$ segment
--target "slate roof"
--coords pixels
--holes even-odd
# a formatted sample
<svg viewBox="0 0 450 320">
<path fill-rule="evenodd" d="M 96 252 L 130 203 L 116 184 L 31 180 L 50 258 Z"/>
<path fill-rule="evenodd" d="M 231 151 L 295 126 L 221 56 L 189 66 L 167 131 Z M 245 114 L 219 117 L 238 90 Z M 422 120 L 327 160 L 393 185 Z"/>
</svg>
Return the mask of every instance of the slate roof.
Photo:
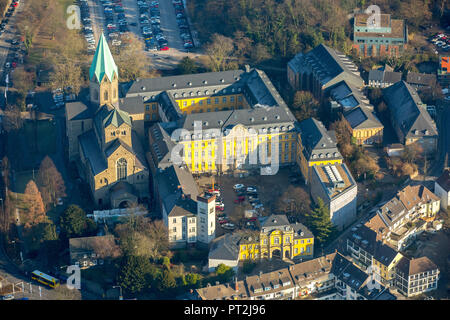
<svg viewBox="0 0 450 320">
<path fill-rule="evenodd" d="M 248 299 L 248 293 L 244 281 L 235 281 L 235 282 L 223 284 L 220 284 L 212 286 L 207 286 L 196 290 L 197 293 L 202 300 L 227 300 L 244 299 Z"/>
<path fill-rule="evenodd" d="M 97 137 L 93 130 L 89 130 L 78 137 L 84 156 L 87 160 L 90 165 L 93 174 L 96 175 L 102 172 L 107 169 L 107 164 L 103 154 L 98 143 Z"/>
<path fill-rule="evenodd" d="M 193 88 L 219 86 L 229 85 L 234 83 L 240 79 L 241 75 L 244 71 L 242 70 L 229 70 L 231 71 L 214 72 L 191 74 L 164 77 L 140 79 L 130 83 L 128 89 L 125 89 L 127 96 L 134 94 L 144 94 L 150 92 L 158 94 L 163 91 L 170 90 L 188 89 Z"/>
<path fill-rule="evenodd" d="M 92 116 L 91 111 L 87 105 L 80 101 L 76 101 L 74 102 L 67 102 L 65 106 L 66 110 L 66 115 L 68 120 L 83 120 L 90 119 Z"/>
<path fill-rule="evenodd" d="M 252 128 L 255 130 L 274 128 L 277 126 L 278 130 L 291 131 L 295 129 L 295 119 L 290 111 L 281 107 L 266 108 L 260 107 L 261 108 L 242 109 L 227 111 L 222 111 L 206 113 L 200 113 L 188 114 L 180 120 L 180 127 L 190 132 L 194 132 L 194 123 L 198 120 L 201 124 L 203 130 L 212 129 L 219 129 L 226 133 L 226 129 L 230 129 L 236 125 L 240 124 L 248 128 Z"/>
<path fill-rule="evenodd" d="M 314 73 L 317 75 L 322 86 L 326 87 L 330 83 L 335 83 L 339 81 L 335 81 L 338 77 L 342 80 L 346 80 L 348 81 L 357 87 L 363 87 L 363 81 L 360 76 L 356 65 L 352 62 L 343 54 L 323 44 L 321 44 L 305 54 L 301 53 L 297 54 L 288 64 L 289 67 L 297 73 Z"/>
<path fill-rule="evenodd" d="M 115 63 L 109 48 L 107 42 L 103 33 L 102 33 L 99 40 L 91 66 L 89 71 L 90 79 L 91 81 L 95 77 L 98 82 L 102 82 L 105 75 L 111 82 L 115 73 L 118 78 L 118 69 Z"/>
<path fill-rule="evenodd" d="M 296 222 L 295 224 L 291 224 L 294 230 L 294 238 L 296 239 L 313 238 L 314 236 L 312 232 L 304 225 L 300 223 Z"/>
<path fill-rule="evenodd" d="M 223 236 L 217 239 L 213 244 L 209 252 L 208 259 L 228 260 L 237 261 L 239 257 L 239 242 L 243 236 L 237 233 L 228 233 Z"/>
<path fill-rule="evenodd" d="M 377 245 L 375 250 L 374 259 L 375 259 L 383 264 L 383 265 L 388 266 L 393 262 L 398 253 L 394 248 L 387 244 L 383 244 L 382 242 L 377 242 Z"/>
<path fill-rule="evenodd" d="M 151 157 L 153 161 L 153 170 L 159 168 L 163 169 L 171 165 L 172 165 L 171 158 L 171 154 L 172 150 L 175 145 L 170 136 L 167 130 L 167 126 L 171 123 L 160 123 L 160 122 L 151 126 L 148 132 L 149 136 L 149 141 L 150 151 Z"/>
<path fill-rule="evenodd" d="M 407 83 L 411 85 L 432 87 L 436 85 L 436 83 L 437 79 L 435 74 L 418 73 L 414 72 L 408 72 L 406 80 Z"/>
<path fill-rule="evenodd" d="M 364 283 L 368 279 L 368 274 L 367 274 L 356 266 L 349 260 L 341 254 L 342 253 L 337 252 L 333 261 L 331 271 L 337 279 L 338 279 L 354 290 L 357 291 L 362 288 Z"/>
<path fill-rule="evenodd" d="M 443 172 L 443 173 L 436 181 L 437 184 L 439 184 L 439 186 L 447 192 L 449 192 L 450 190 L 450 169 L 448 169 Z"/>
<path fill-rule="evenodd" d="M 416 91 L 408 84 L 404 81 L 401 81 L 387 88 L 383 89 L 383 95 L 391 114 L 396 127 L 400 128 L 403 137 L 398 137 L 402 140 L 404 138 L 417 138 L 425 136 L 437 136 L 438 134 L 436 126 L 423 105 L 421 100 Z"/>
<path fill-rule="evenodd" d="M 407 213 L 407 209 L 402 202 L 401 200 L 396 197 L 394 197 L 385 204 L 377 211 L 380 217 L 386 225 L 390 228 L 395 224 L 395 222 L 402 218 Z"/>
<path fill-rule="evenodd" d="M 263 228 L 267 228 L 271 229 L 273 228 L 282 227 L 290 225 L 290 224 L 286 216 L 287 215 L 281 215 L 271 214 L 262 225 L 261 227 Z"/>
<path fill-rule="evenodd" d="M 376 254 L 375 253 L 376 248 L 377 244 L 377 235 L 375 231 L 364 225 L 355 228 L 357 229 L 355 230 L 352 227 L 351 233 L 348 237 L 349 240 L 355 243 L 362 248 L 367 252 L 372 255 Z"/>
<path fill-rule="evenodd" d="M 191 199 L 196 199 L 199 194 L 197 184 L 189 170 L 186 166 L 172 165 L 164 169 L 158 169 L 156 176 L 156 182 L 158 189 L 160 198 L 167 212 L 170 212 L 178 200 L 184 194 L 191 197 Z"/>
<path fill-rule="evenodd" d="M 168 217 L 187 216 L 191 216 L 196 214 L 197 212 L 197 202 L 192 199 L 188 198 L 184 198 L 180 197 L 176 201 L 174 206 L 170 212 L 168 212 Z"/>
<path fill-rule="evenodd" d="M 384 127 L 380 121 L 373 112 L 364 106 L 360 106 L 345 114 L 345 118 L 349 123 L 352 129 L 363 129 L 380 128 Z"/>
<path fill-rule="evenodd" d="M 130 127 L 132 126 L 130 117 L 129 117 L 128 113 L 125 112 L 116 108 L 114 108 L 114 109 L 110 111 L 103 121 L 103 127 L 106 127 L 110 125 L 110 124 L 118 128 L 119 127 L 124 123 L 128 124 Z"/>
<path fill-rule="evenodd" d="M 129 114 L 142 114 L 145 110 L 144 98 L 137 96 L 135 97 L 128 97 L 120 98 L 119 100 L 120 106 L 120 110 L 127 112 Z"/>
<path fill-rule="evenodd" d="M 93 253 L 98 253 L 97 250 L 100 249 L 101 244 L 104 243 L 107 245 L 115 245 L 115 240 L 113 235 L 106 235 L 102 236 L 94 236 L 90 237 L 70 238 L 69 241 L 69 248 L 70 252 L 71 260 L 75 260 L 79 258 L 83 257 L 84 254 Z"/>
<path fill-rule="evenodd" d="M 327 131 L 323 124 L 319 121 L 314 118 L 310 118 L 305 120 L 304 120 L 299 124 L 304 155 L 308 161 L 315 160 L 320 160 L 320 156 L 321 154 L 324 158 L 327 153 L 331 156 L 326 159 L 343 159 L 339 151 L 336 146 L 336 142 L 333 134 L 329 131 Z"/>
<path fill-rule="evenodd" d="M 369 82 L 371 81 L 388 84 L 390 83 L 393 84 L 398 82 L 401 81 L 402 77 L 402 73 L 400 72 L 396 72 L 378 69 L 374 69 L 369 71 L 369 75 L 368 78 Z"/>
</svg>

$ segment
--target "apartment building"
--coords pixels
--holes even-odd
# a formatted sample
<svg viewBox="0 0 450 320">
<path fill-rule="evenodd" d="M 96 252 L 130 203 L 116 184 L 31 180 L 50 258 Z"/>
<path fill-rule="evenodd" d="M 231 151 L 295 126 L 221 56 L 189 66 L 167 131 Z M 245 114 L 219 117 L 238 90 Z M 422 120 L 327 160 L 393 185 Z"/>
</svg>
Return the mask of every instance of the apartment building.
<svg viewBox="0 0 450 320">
<path fill-rule="evenodd" d="M 368 283 L 373 279 L 357 267 L 349 260 L 338 252 L 328 255 L 292 265 L 287 268 L 283 268 L 265 273 L 261 272 L 244 277 L 241 282 L 234 279 L 234 283 L 210 285 L 196 290 L 197 296 L 203 300 L 225 299 L 246 300 L 280 300 L 303 299 L 328 300 L 391 300 L 396 299 L 383 284 L 374 288 Z"/>
<path fill-rule="evenodd" d="M 437 289 L 440 271 L 436 265 L 427 257 L 422 257 L 415 259 L 409 259 L 405 257 L 399 261 L 396 269 L 395 284 L 398 290 L 407 297 L 411 297 L 417 295 Z"/>
</svg>

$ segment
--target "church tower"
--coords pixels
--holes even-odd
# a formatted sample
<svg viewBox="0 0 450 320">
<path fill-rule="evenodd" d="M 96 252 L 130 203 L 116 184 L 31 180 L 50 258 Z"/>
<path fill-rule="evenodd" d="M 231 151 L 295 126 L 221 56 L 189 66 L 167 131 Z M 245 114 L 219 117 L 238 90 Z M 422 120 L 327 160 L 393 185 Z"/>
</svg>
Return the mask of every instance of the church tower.
<svg viewBox="0 0 450 320">
<path fill-rule="evenodd" d="M 92 63 L 89 71 L 90 83 L 90 101 L 99 107 L 108 104 L 115 106 L 117 106 L 119 101 L 118 82 L 118 70 L 103 33 L 102 33 L 100 37 Z"/>
</svg>

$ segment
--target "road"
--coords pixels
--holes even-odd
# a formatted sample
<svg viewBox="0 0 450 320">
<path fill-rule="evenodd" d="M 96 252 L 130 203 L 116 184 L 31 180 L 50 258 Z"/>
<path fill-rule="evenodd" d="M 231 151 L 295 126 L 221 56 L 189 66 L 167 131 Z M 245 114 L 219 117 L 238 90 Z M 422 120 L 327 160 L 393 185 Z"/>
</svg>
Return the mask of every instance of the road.
<svg viewBox="0 0 450 320">
<path fill-rule="evenodd" d="M 5 28 L 5 32 L 0 38 L 0 75 L 3 77 L 4 66 L 7 61 L 7 57 L 9 52 L 11 40 L 15 38 L 16 34 L 16 30 L 15 25 L 17 17 L 17 14 L 21 12 L 26 4 L 26 2 L 31 0 L 21 0 L 13 14 L 9 19 L 9 21 Z"/>
</svg>

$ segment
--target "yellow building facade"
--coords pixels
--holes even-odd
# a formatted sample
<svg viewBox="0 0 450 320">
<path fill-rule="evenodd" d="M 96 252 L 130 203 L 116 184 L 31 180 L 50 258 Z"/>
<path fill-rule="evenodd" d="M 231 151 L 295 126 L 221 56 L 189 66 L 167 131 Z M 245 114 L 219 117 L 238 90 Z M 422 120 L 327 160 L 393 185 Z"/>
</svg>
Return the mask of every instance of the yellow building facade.
<svg viewBox="0 0 450 320">
<path fill-rule="evenodd" d="M 262 226 L 261 230 L 257 236 L 243 236 L 239 244 L 239 260 L 256 260 L 266 258 L 271 259 L 275 256 L 283 259 L 304 258 L 312 257 L 314 250 L 314 237 L 310 231 L 302 224 L 289 224 L 285 216 L 281 215 L 271 215 Z"/>
</svg>

